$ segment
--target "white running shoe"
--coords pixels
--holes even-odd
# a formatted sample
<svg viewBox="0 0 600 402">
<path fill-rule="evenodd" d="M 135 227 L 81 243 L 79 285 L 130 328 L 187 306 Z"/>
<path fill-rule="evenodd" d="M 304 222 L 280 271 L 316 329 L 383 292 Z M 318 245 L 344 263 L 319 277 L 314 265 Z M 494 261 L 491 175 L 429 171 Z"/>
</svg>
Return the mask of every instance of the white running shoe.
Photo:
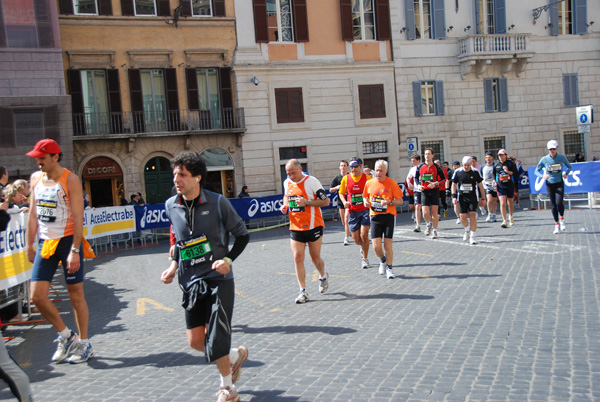
<svg viewBox="0 0 600 402">
<path fill-rule="evenodd" d="M 384 275 L 385 273 L 386 267 L 386 263 L 384 262 L 380 262 L 379 267 L 379 275 Z"/>
<path fill-rule="evenodd" d="M 344 246 L 347 246 L 351 244 L 350 242 L 350 238 L 349 237 L 345 237 L 343 243 Z"/>
<path fill-rule="evenodd" d="M 94 352 L 92 347 L 90 343 L 77 342 L 77 343 L 72 350 L 72 355 L 66 360 L 72 364 L 77 364 L 82 363 L 87 361 L 94 356 Z"/>
<path fill-rule="evenodd" d="M 395 276 L 391 268 L 386 268 L 386 271 L 385 269 L 387 279 L 394 279 L 395 277 Z"/>
<path fill-rule="evenodd" d="M 474 245 L 478 243 L 476 239 L 475 238 L 474 234 L 472 233 L 470 237 L 470 245 Z"/>
<path fill-rule="evenodd" d="M 307 292 L 304 290 L 300 290 L 300 292 L 297 298 L 295 299 L 295 303 L 297 304 L 301 304 L 305 303 L 309 301 L 309 297 Z"/>
<path fill-rule="evenodd" d="M 564 220 L 565 219 L 561 219 L 559 224 L 560 228 L 560 231 L 566 231 L 566 226 Z"/>
<path fill-rule="evenodd" d="M 511 226 L 511 228 L 514 224 L 514 219 L 511 215 L 509 218 L 509 226 Z"/>
<path fill-rule="evenodd" d="M 502 224 L 501 225 L 502 228 L 508 228 L 508 224 L 506 220 L 503 220 Z"/>
<path fill-rule="evenodd" d="M 492 222 L 492 214 L 489 214 L 486 219 L 486 222 Z"/>
<path fill-rule="evenodd" d="M 461 222 L 460 218 L 457 218 L 456 223 L 457 224 L 461 224 Z"/>
<path fill-rule="evenodd" d="M 423 233 L 427 236 L 431 234 L 432 227 L 431 226 L 427 226 L 425 232 Z"/>
<path fill-rule="evenodd" d="M 559 225 L 555 225 L 555 227 L 553 233 L 554 234 L 556 235 L 559 234 Z"/>
<path fill-rule="evenodd" d="M 496 215 L 497 214 L 493 214 L 492 217 L 492 222 L 495 222 L 493 223 L 497 222 Z"/>
<path fill-rule="evenodd" d="M 370 264 L 369 263 L 367 258 L 362 258 L 361 265 L 363 269 L 368 269 Z"/>
<path fill-rule="evenodd" d="M 61 362 L 65 360 L 71 353 L 72 349 L 78 345 L 79 341 L 79 336 L 70 329 L 70 334 L 69 338 L 63 338 L 60 334 L 54 342 L 58 343 L 57 348 L 52 358 L 52 362 Z"/>
<path fill-rule="evenodd" d="M 325 293 L 328 289 L 328 278 L 329 276 L 327 272 L 325 272 L 325 277 L 321 278 L 319 278 L 319 292 L 321 293 Z"/>
<path fill-rule="evenodd" d="M 420 227 L 421 226 L 417 224 L 414 229 L 413 231 L 415 232 L 419 232 L 421 231 Z"/>
<path fill-rule="evenodd" d="M 470 232 L 466 231 L 463 236 L 463 241 L 466 242 L 468 241 L 470 236 Z"/>
<path fill-rule="evenodd" d="M 437 239 L 438 237 L 437 231 L 438 230 L 434 229 L 432 235 L 432 239 Z"/>
</svg>

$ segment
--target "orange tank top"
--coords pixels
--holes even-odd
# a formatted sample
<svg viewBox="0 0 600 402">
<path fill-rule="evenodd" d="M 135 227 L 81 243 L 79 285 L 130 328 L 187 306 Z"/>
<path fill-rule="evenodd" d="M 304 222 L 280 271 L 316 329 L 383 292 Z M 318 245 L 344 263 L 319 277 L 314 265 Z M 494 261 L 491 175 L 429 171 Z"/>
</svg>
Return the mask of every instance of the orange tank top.
<svg viewBox="0 0 600 402">
<path fill-rule="evenodd" d="M 311 230 L 317 227 L 324 225 L 321 208 L 308 206 L 309 207 L 301 207 L 296 204 L 296 198 L 300 196 L 308 200 L 312 200 L 316 199 L 315 194 L 306 194 L 305 185 L 310 176 L 305 176 L 303 180 L 298 183 L 295 183 L 289 180 L 287 185 L 286 192 L 288 199 L 290 230 L 303 231 Z"/>
</svg>

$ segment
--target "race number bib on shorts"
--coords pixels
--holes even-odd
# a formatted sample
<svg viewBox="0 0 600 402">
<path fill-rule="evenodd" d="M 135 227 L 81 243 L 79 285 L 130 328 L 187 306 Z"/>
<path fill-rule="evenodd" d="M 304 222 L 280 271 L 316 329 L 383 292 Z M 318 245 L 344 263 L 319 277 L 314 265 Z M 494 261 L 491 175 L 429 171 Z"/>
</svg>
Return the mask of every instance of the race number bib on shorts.
<svg viewBox="0 0 600 402">
<path fill-rule="evenodd" d="M 352 194 L 351 197 L 351 205 L 362 205 L 363 203 L 363 195 L 361 194 Z"/>
<path fill-rule="evenodd" d="M 384 198 L 378 197 L 373 197 L 371 200 L 371 209 L 375 212 L 387 212 L 387 206 L 383 206 L 383 202 Z"/>
<path fill-rule="evenodd" d="M 179 243 L 180 249 L 180 256 L 185 268 L 190 268 L 196 265 L 204 263 L 211 262 L 213 258 L 212 248 L 210 243 L 205 235 L 201 235 L 201 236 L 181 242 Z"/>
<path fill-rule="evenodd" d="M 297 213 L 298 212 L 303 212 L 305 211 L 305 207 L 301 206 L 299 206 L 297 201 L 300 197 L 298 196 L 288 197 L 288 206 L 291 212 Z"/>
<path fill-rule="evenodd" d="M 57 215 L 57 202 L 52 200 L 45 200 L 41 199 L 37 200 L 36 207 L 38 219 L 42 222 L 55 222 Z"/>
<path fill-rule="evenodd" d="M 473 190 L 473 185 L 470 183 L 462 183 L 460 187 L 460 191 L 463 193 L 471 193 Z"/>
<path fill-rule="evenodd" d="M 500 181 L 502 182 L 506 182 L 511 180 L 511 178 L 509 174 L 505 173 L 501 173 L 499 176 Z"/>
<path fill-rule="evenodd" d="M 555 173 L 560 172 L 562 171 L 562 167 L 561 164 L 552 164 L 548 166 L 548 173 Z"/>
</svg>

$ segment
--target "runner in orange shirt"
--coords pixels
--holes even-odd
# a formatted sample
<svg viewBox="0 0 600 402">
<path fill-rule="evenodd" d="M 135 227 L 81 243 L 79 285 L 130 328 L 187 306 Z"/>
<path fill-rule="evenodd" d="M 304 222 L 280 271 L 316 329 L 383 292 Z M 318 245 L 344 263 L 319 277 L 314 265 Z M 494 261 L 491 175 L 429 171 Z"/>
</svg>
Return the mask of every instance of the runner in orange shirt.
<svg viewBox="0 0 600 402">
<path fill-rule="evenodd" d="M 375 165 L 375 178 L 367 181 L 363 194 L 364 205 L 370 207 L 371 231 L 371 235 L 373 247 L 376 255 L 380 258 L 379 272 L 380 276 L 386 274 L 388 279 L 393 279 L 395 276 L 392 270 L 393 258 L 393 250 L 392 246 L 395 223 L 397 213 L 396 206 L 403 204 L 403 194 L 400 188 L 396 182 L 387 176 L 388 168 L 388 163 L 384 160 L 378 160 Z M 385 237 L 383 244 L 382 250 L 382 237 Z"/>
</svg>

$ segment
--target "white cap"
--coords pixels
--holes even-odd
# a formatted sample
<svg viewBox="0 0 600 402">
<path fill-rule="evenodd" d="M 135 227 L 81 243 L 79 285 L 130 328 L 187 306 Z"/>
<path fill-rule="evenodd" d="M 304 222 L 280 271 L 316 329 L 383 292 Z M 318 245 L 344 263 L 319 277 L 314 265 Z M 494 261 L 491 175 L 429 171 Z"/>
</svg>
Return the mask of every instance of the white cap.
<svg viewBox="0 0 600 402">
<path fill-rule="evenodd" d="M 549 142 L 548 140 L 547 147 L 549 149 L 553 149 L 551 148 L 557 149 L 558 147 L 558 142 L 555 140 L 550 140 Z"/>
<path fill-rule="evenodd" d="M 473 160 L 471 156 L 464 156 L 462 160 L 462 164 L 464 165 L 465 164 L 472 163 L 472 159 Z"/>
</svg>

